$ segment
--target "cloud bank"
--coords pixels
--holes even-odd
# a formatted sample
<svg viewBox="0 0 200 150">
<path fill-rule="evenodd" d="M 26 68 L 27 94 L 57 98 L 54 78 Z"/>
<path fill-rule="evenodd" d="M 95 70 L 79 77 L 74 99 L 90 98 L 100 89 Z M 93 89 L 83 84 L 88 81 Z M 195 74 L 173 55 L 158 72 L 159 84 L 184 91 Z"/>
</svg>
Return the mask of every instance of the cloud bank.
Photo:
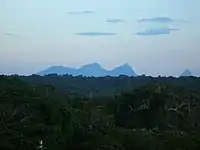
<svg viewBox="0 0 200 150">
<path fill-rule="evenodd" d="M 79 15 L 90 14 L 94 14 L 96 12 L 92 11 L 86 10 L 88 11 L 79 11 L 75 12 L 77 11 L 73 12 L 68 12 L 68 14 L 75 15 Z"/>
<path fill-rule="evenodd" d="M 138 32 L 137 31 L 136 35 L 143 36 L 150 36 L 161 35 L 165 35 L 169 34 L 174 31 L 178 31 L 179 29 L 164 28 L 151 28 L 153 29 L 148 29 L 144 31 Z"/>
<path fill-rule="evenodd" d="M 19 36 L 19 34 L 10 32 L 3 32 L 2 34 L 6 36 Z"/>
<path fill-rule="evenodd" d="M 111 23 L 120 23 L 125 21 L 121 19 L 120 19 L 108 19 L 104 22 Z"/>
<path fill-rule="evenodd" d="M 111 36 L 116 35 L 116 33 L 106 32 L 79 32 L 81 33 L 76 33 L 76 35 L 83 36 Z"/>
<path fill-rule="evenodd" d="M 175 23 L 176 22 L 181 23 L 185 23 L 188 21 L 180 20 L 175 20 L 168 17 L 156 17 L 152 18 L 144 18 L 137 21 L 140 23 Z"/>
</svg>

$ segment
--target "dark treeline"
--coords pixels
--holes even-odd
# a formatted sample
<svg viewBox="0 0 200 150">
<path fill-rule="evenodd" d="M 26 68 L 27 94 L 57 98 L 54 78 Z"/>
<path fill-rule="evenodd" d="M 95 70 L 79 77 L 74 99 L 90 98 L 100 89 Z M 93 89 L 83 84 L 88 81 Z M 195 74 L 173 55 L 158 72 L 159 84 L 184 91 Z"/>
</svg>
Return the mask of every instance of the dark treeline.
<svg viewBox="0 0 200 150">
<path fill-rule="evenodd" d="M 112 77 L 92 78 L 50 75 L 41 77 L 41 76 L 32 75 L 27 77 L 21 76 L 0 76 L 0 149 L 4 150 L 34 150 L 38 149 L 45 150 L 106 150 L 194 150 L 200 150 L 200 79 L 195 77 L 169 78 L 160 77 L 156 78 L 148 77 L 139 77 L 131 78 L 123 76 L 119 77 Z"/>
<path fill-rule="evenodd" d="M 27 83 L 33 85 L 51 85 L 65 92 L 72 92 L 83 95 L 91 93 L 95 96 L 112 96 L 117 93 L 121 93 L 123 91 L 128 92 L 145 85 L 153 83 L 158 83 L 168 85 L 174 85 L 172 86 L 194 89 L 200 89 L 200 78 L 196 77 L 182 77 L 178 78 L 172 77 L 153 77 L 147 76 L 129 77 L 125 76 L 113 77 L 109 76 L 105 77 L 97 77 L 99 78 L 91 77 L 87 77 L 79 76 L 75 77 L 68 75 L 58 76 L 60 75 L 54 74 L 49 74 L 51 75 L 41 76 L 37 75 L 27 76 L 15 76 Z"/>
</svg>

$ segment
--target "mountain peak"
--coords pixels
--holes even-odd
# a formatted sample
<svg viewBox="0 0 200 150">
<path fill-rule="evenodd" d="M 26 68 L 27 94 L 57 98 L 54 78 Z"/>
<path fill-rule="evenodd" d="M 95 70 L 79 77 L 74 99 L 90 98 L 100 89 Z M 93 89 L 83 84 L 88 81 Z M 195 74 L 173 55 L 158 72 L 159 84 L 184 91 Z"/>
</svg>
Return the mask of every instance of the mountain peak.
<svg viewBox="0 0 200 150">
<path fill-rule="evenodd" d="M 127 63 L 125 63 L 121 66 L 119 67 L 129 68 L 133 68 Z"/>
<path fill-rule="evenodd" d="M 92 63 L 90 64 L 84 65 L 79 69 L 87 69 L 85 68 L 92 69 L 97 69 L 102 68 L 100 64 L 96 63 Z"/>
<path fill-rule="evenodd" d="M 52 66 L 50 67 L 45 70 L 41 71 L 38 73 L 37 74 L 42 75 L 55 74 L 53 73 L 58 74 L 73 74 L 71 73 L 75 74 L 76 71 L 77 70 L 72 68 L 60 66 Z"/>
<path fill-rule="evenodd" d="M 192 72 L 188 69 L 186 69 L 186 70 L 182 72 L 181 76 L 184 77 L 188 76 L 192 76 Z"/>
<path fill-rule="evenodd" d="M 98 63 L 94 62 L 94 63 L 89 64 L 90 66 L 97 67 L 101 68 L 101 65 Z"/>
<path fill-rule="evenodd" d="M 127 63 L 126 63 L 122 65 L 117 67 L 112 70 L 112 75 L 115 76 L 122 75 L 133 76 L 137 76 L 135 72 L 133 70 L 131 66 Z"/>
</svg>

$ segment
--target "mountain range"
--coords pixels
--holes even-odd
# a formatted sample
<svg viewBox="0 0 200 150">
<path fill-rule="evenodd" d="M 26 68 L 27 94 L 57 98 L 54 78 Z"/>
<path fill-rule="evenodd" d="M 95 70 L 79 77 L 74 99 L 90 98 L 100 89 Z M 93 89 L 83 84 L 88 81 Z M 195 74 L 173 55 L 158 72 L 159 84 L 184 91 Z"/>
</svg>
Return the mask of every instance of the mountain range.
<svg viewBox="0 0 200 150">
<path fill-rule="evenodd" d="M 43 75 L 54 74 L 63 75 L 67 74 L 69 75 L 76 76 L 83 75 L 81 76 L 92 77 L 90 76 L 96 77 L 113 76 L 118 76 L 122 75 L 131 76 L 137 76 L 137 75 L 130 65 L 127 63 L 126 63 L 111 70 L 107 70 L 101 67 L 101 65 L 97 63 L 92 63 L 83 66 L 77 69 L 76 68 L 60 66 L 52 66 L 48 68 L 37 73 L 35 74 L 39 75 Z M 181 73 L 180 77 L 193 76 L 191 71 L 188 68 Z"/>
<path fill-rule="evenodd" d="M 36 74 L 40 75 L 57 74 L 62 75 L 66 74 L 74 76 L 82 75 L 83 76 L 104 77 L 102 76 L 118 76 L 122 75 L 131 76 L 137 76 L 137 75 L 129 64 L 126 63 L 111 70 L 107 70 L 101 67 L 101 65 L 97 63 L 91 63 L 93 64 L 88 64 L 83 66 L 78 69 L 68 67 L 58 66 L 52 66 L 44 70 L 37 73 Z"/>
</svg>

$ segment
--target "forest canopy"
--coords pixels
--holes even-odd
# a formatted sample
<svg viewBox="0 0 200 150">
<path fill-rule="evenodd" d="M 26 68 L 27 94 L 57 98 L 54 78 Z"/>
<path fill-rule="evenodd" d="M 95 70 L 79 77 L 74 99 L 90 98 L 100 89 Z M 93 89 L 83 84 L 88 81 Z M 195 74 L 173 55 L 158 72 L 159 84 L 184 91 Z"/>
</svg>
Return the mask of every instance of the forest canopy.
<svg viewBox="0 0 200 150">
<path fill-rule="evenodd" d="M 56 150 L 54 149 L 63 150 L 71 149 L 84 150 L 153 150 L 186 150 L 190 149 L 195 150 L 200 150 L 200 79 L 196 77 L 184 77 L 178 78 L 168 77 L 160 77 L 156 78 L 143 76 L 134 78 L 125 76 L 115 77 L 111 77 L 91 78 L 79 76 L 80 77 L 50 75 L 46 76 L 6 76 L 0 75 L 0 149 L 13 150 L 34 150 L 39 149 Z"/>
</svg>

